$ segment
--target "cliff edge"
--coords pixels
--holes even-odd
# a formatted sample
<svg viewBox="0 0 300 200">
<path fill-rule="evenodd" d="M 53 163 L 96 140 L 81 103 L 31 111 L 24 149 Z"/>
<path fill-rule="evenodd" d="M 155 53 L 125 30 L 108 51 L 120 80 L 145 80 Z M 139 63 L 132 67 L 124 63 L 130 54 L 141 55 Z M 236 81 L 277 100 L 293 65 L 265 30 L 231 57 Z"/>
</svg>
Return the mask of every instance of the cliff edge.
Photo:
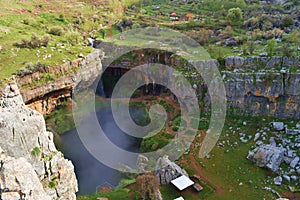
<svg viewBox="0 0 300 200">
<path fill-rule="evenodd" d="M 36 111 L 29 108 L 25 105 L 16 83 L 13 81 L 6 85 L 0 98 L 0 145 L 1 149 L 0 154 L 0 181 L 1 199 L 5 200 L 16 199 L 38 200 L 45 199 L 75 200 L 78 189 L 76 177 L 74 171 L 74 167 L 71 162 L 63 157 L 63 154 L 56 149 L 53 140 L 53 134 L 47 131 L 44 119 L 42 115 Z"/>
</svg>

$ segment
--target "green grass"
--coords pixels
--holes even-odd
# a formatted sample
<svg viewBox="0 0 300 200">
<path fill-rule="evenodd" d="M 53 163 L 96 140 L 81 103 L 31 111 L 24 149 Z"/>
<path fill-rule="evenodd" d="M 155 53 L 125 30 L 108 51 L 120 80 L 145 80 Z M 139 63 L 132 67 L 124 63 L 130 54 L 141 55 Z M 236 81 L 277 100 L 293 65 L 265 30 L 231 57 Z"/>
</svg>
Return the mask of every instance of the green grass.
<svg viewBox="0 0 300 200">
<path fill-rule="evenodd" d="M 202 166 L 204 175 L 210 179 L 212 184 L 220 186 L 223 190 L 222 195 L 213 194 L 206 199 L 232 199 L 232 197 L 237 196 L 241 199 L 255 199 L 260 198 L 271 199 L 276 197 L 273 194 L 262 189 L 264 187 L 269 187 L 270 184 L 264 182 L 267 178 L 272 184 L 272 180 L 275 176 L 275 174 L 270 173 L 265 169 L 257 167 L 256 165 L 246 159 L 248 152 L 254 144 L 253 139 L 245 144 L 240 142 L 238 133 L 242 132 L 248 135 L 254 136 L 258 128 L 269 127 L 270 122 L 276 120 L 275 118 L 227 116 L 226 123 L 219 141 L 229 140 L 231 144 L 238 141 L 238 145 L 234 147 L 227 145 L 223 148 L 215 147 L 211 153 L 209 159 L 197 159 L 199 163 Z M 270 187 L 279 192 L 288 191 L 287 185 L 280 186 L 280 187 L 272 185 Z M 232 126 L 232 130 L 236 130 L 240 127 L 240 130 L 234 133 L 228 129 Z M 290 120 L 282 120 L 287 124 L 291 125 Z M 246 126 L 241 125 L 243 121 L 247 122 Z M 269 135 L 267 139 L 268 139 L 272 133 L 268 132 Z M 225 137 L 227 133 L 230 137 Z M 270 179 L 266 177 L 270 175 Z"/>
<path fill-rule="evenodd" d="M 125 199 L 129 199 L 129 194 L 130 190 L 128 189 L 121 188 L 117 188 L 108 192 L 98 193 L 96 193 L 91 195 L 85 196 L 79 196 L 78 195 L 77 200 L 95 200 L 99 197 L 105 197 L 109 199 L 110 200 L 116 200 Z"/>
<path fill-rule="evenodd" d="M 16 71 L 24 67 L 29 63 L 35 63 L 40 62 L 48 66 L 58 65 L 63 64 L 63 60 L 69 60 L 71 61 L 77 58 L 79 54 L 88 55 L 92 50 L 92 48 L 86 46 L 87 41 L 83 41 L 83 35 L 86 35 L 93 27 L 92 18 L 100 5 L 92 1 L 83 0 L 86 3 L 82 3 L 82 1 L 72 0 L 73 7 L 69 6 L 70 2 L 65 0 L 59 1 L 50 0 L 48 1 L 43 0 L 31 1 L 12 1 L 4 0 L 1 2 L 0 15 L 0 45 L 2 48 L 0 51 L 0 80 L 10 77 Z M 34 32 L 40 37 L 44 35 L 49 34 L 49 30 L 55 26 L 61 26 L 64 30 L 64 34 L 57 36 L 51 35 L 51 41 L 47 48 L 28 49 L 26 48 L 17 48 L 12 44 L 21 42 L 22 39 L 29 39 Z M 77 29 L 73 27 L 76 23 L 76 18 L 81 13 L 82 18 L 87 22 L 83 25 L 78 25 Z M 78 30 L 79 38 L 78 42 L 74 42 L 70 37 L 70 31 Z M 100 20 L 94 28 L 96 29 L 99 24 L 108 10 L 106 9 L 102 9 Z M 116 28 L 113 28 L 113 34 L 116 34 Z M 51 58 L 47 58 L 45 57 L 51 53 Z M 61 48 L 62 44 L 66 47 Z"/>
<path fill-rule="evenodd" d="M 194 200 L 205 199 L 210 196 L 213 192 L 211 189 L 200 183 L 203 188 L 203 191 L 202 191 L 197 194 L 195 193 L 194 195 L 190 194 L 187 194 L 183 192 L 181 193 L 176 190 L 173 186 L 169 185 L 163 185 L 160 190 L 162 195 L 163 199 L 170 200 L 177 198 L 181 196 L 185 199 L 190 200 Z"/>
</svg>

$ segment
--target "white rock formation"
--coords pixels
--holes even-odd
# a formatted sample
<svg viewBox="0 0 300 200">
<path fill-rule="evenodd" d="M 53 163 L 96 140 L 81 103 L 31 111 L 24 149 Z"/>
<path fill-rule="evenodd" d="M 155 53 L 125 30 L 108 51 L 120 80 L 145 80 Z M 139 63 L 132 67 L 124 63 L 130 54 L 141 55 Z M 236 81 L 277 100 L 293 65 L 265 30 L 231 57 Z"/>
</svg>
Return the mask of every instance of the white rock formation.
<svg viewBox="0 0 300 200">
<path fill-rule="evenodd" d="M 283 161 L 284 155 L 284 149 L 270 145 L 267 145 L 263 144 L 253 150 L 252 152 L 251 150 L 246 158 L 254 162 L 260 167 L 266 167 L 273 171 L 274 172 L 276 172 Z"/>
<path fill-rule="evenodd" d="M 6 174 L 10 176 L 15 170 L 18 175 L 17 179 L 5 177 L 0 181 L 4 181 L 6 185 L 12 184 L 7 191 L 2 191 L 2 198 L 5 196 L 15 196 L 15 193 L 28 195 L 26 191 L 34 191 L 42 185 L 45 191 L 35 195 L 44 195 L 44 198 L 32 198 L 35 199 L 47 199 L 50 195 L 50 199 L 75 200 L 78 187 L 73 165 L 70 161 L 66 160 L 60 152 L 56 150 L 53 140 L 53 133 L 46 131 L 45 121 L 42 115 L 35 111 L 30 109 L 24 104 L 18 88 L 14 82 L 5 87 L 3 91 L 2 98 L 0 94 L 0 145 L 7 156 L 12 157 L 7 164 L 5 159 L 3 166 L 12 166 L 11 171 L 8 171 L 8 167 L 0 169 L 1 175 Z M 26 180 L 27 184 L 25 186 L 21 184 L 20 180 Z M 14 182 L 10 181 L 20 182 L 19 186 L 13 186 Z M 29 169 L 34 170 L 35 174 L 31 174 Z M 5 189 L 1 183 L 2 190 Z"/>
</svg>

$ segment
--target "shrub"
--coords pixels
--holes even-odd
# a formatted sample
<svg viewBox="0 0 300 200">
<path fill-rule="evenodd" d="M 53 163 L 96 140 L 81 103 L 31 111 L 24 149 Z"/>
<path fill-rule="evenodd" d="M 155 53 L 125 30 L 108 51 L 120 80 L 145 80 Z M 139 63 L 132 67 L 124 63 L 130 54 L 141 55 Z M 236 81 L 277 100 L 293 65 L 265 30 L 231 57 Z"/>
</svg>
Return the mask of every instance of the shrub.
<svg viewBox="0 0 300 200">
<path fill-rule="evenodd" d="M 156 199 L 157 192 L 159 191 L 159 180 L 157 177 L 150 174 L 144 174 L 137 177 L 137 183 L 142 199 Z"/>
<path fill-rule="evenodd" d="M 288 17 L 283 18 L 282 22 L 282 26 L 284 27 L 288 27 L 294 25 L 294 22 L 293 18 L 292 18 L 288 16 Z"/>
<path fill-rule="evenodd" d="M 15 46 L 21 48 L 28 48 L 33 49 L 38 48 L 43 46 L 46 47 L 49 43 L 51 39 L 52 38 L 48 35 L 46 35 L 41 38 L 40 38 L 34 33 L 33 33 L 30 41 L 26 39 L 22 39 L 21 43 L 17 43 L 13 44 Z"/>
<path fill-rule="evenodd" d="M 48 33 L 54 35 L 59 36 L 63 35 L 64 31 L 64 29 L 60 26 L 54 26 L 52 27 L 51 27 Z"/>
<path fill-rule="evenodd" d="M 31 154 L 34 156 L 36 156 L 40 154 L 40 151 L 41 153 L 40 147 L 36 147 L 32 149 Z"/>
<path fill-rule="evenodd" d="M 288 36 L 288 41 L 295 44 L 295 45 L 299 45 L 300 44 L 299 37 L 300 39 L 300 35 L 299 31 L 295 30 Z"/>
<path fill-rule="evenodd" d="M 227 19 L 233 24 L 235 24 L 241 21 L 243 18 L 242 10 L 239 8 L 232 8 L 228 10 Z"/>
<path fill-rule="evenodd" d="M 267 46 L 266 50 L 268 54 L 268 56 L 271 56 L 269 57 L 273 56 L 276 50 L 277 43 L 275 39 L 273 39 L 269 41 Z"/>
<path fill-rule="evenodd" d="M 193 30 L 186 33 L 189 36 L 198 42 L 202 45 L 206 44 L 213 34 L 213 31 L 209 29 L 208 29 L 203 28 L 198 31 Z"/>
<path fill-rule="evenodd" d="M 78 44 L 81 38 L 81 36 L 79 32 L 78 31 L 74 31 L 73 29 L 71 30 L 69 30 L 65 35 L 65 37 L 67 41 L 68 42 L 73 45 Z"/>
<path fill-rule="evenodd" d="M 272 30 L 270 30 L 264 33 L 264 38 L 266 39 L 270 39 L 275 37 L 276 38 L 281 38 L 284 32 L 283 30 L 276 28 Z"/>
<path fill-rule="evenodd" d="M 295 49 L 294 51 L 294 47 L 293 49 L 289 44 L 285 43 L 281 48 L 282 49 L 280 49 L 283 56 L 285 56 L 289 57 L 293 56 Z"/>
<path fill-rule="evenodd" d="M 55 180 L 53 180 L 49 182 L 48 187 L 51 188 L 56 188 L 57 186 L 57 184 Z"/>
<path fill-rule="evenodd" d="M 243 55 L 246 56 L 248 53 L 248 45 L 245 41 L 242 46 Z"/>
<path fill-rule="evenodd" d="M 253 54 L 254 50 L 255 52 L 256 47 L 255 43 L 252 41 L 248 41 L 247 46 L 248 46 L 248 50 L 250 54 Z"/>
<path fill-rule="evenodd" d="M 14 73 L 14 75 L 16 75 L 20 77 L 23 77 L 29 74 L 31 74 L 38 71 L 42 72 L 46 72 L 45 65 L 39 62 L 35 63 L 37 64 L 28 63 L 26 67 L 21 69 Z"/>
<path fill-rule="evenodd" d="M 250 33 L 252 41 L 253 40 L 257 40 L 262 39 L 264 32 L 259 29 L 256 29 L 254 30 Z"/>
</svg>

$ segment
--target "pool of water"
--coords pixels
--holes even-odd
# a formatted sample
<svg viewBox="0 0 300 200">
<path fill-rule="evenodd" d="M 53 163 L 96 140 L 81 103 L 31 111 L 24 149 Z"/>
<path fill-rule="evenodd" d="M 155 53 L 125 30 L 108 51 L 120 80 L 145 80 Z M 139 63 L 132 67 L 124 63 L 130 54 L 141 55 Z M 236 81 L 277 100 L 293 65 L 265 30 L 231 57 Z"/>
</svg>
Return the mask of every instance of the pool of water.
<svg viewBox="0 0 300 200">
<path fill-rule="evenodd" d="M 95 193 L 99 187 L 104 186 L 108 186 L 115 187 L 118 185 L 121 178 L 124 177 L 124 174 L 103 164 L 93 157 L 84 146 L 81 141 L 76 129 L 75 129 L 61 135 L 60 138 L 62 152 L 63 152 L 66 158 L 70 159 L 73 163 L 75 167 L 75 171 L 79 186 L 79 195 Z M 113 143 L 117 145 L 121 148 L 133 152 L 139 152 L 141 140 L 137 138 L 128 135 L 118 128 L 113 118 L 112 112 L 109 107 L 97 111 L 97 117 L 100 124 L 106 135 Z M 91 127 L 90 130 L 87 128 L 85 128 L 86 131 L 95 134 L 97 134 L 93 128 L 92 124 L 89 126 L 92 120 L 88 119 L 92 116 L 87 114 L 83 121 L 85 127 Z M 101 145 L 101 141 L 99 141 L 99 145 Z M 138 109 L 135 111 L 139 113 Z"/>
</svg>

